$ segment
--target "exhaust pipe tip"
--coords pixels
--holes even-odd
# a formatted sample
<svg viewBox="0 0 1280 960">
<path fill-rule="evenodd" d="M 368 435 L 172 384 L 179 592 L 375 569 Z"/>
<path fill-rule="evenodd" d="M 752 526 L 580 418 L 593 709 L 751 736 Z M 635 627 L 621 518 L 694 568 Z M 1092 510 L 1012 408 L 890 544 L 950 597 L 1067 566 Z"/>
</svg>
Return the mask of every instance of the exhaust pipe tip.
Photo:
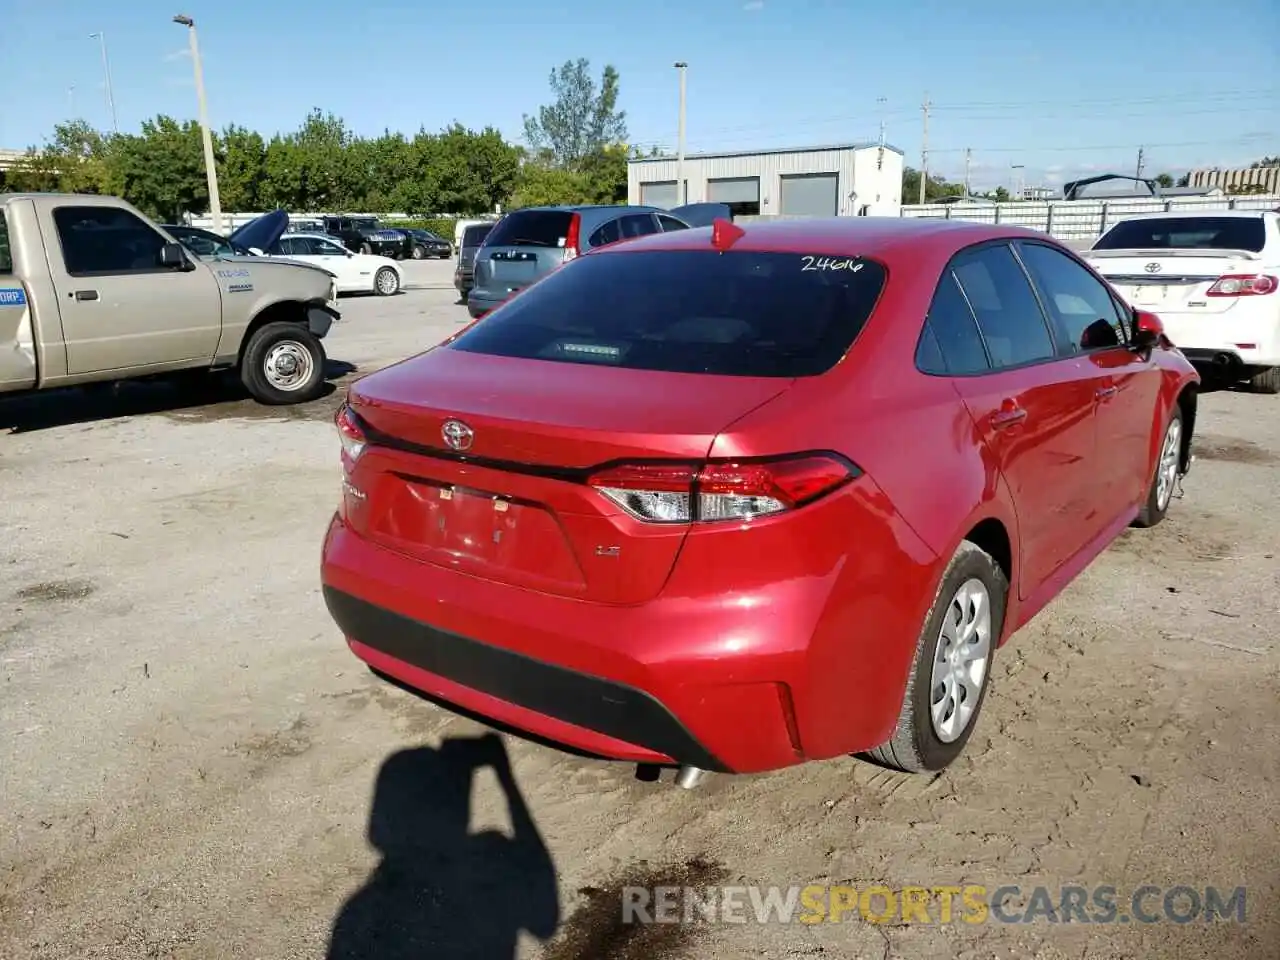
<svg viewBox="0 0 1280 960">
<path fill-rule="evenodd" d="M 693 789 L 698 786 L 706 775 L 707 771 L 697 767 L 689 765 L 681 765 L 678 771 L 675 780 L 676 785 L 684 789 L 689 790 Z"/>
</svg>

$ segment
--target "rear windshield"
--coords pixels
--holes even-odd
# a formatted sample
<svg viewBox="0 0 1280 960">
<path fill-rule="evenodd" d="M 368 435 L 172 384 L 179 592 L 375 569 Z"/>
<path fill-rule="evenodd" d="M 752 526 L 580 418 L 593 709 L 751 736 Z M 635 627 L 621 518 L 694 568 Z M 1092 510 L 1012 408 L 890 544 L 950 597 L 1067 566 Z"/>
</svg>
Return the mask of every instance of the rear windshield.
<svg viewBox="0 0 1280 960">
<path fill-rule="evenodd" d="M 1198 217 L 1138 219 L 1119 223 L 1093 245 L 1095 250 L 1118 249 L 1219 249 L 1261 252 L 1265 244 L 1264 220 L 1260 217 Z"/>
<path fill-rule="evenodd" d="M 486 225 L 470 226 L 464 229 L 462 244 L 464 246 L 479 246 L 493 229 L 493 224 L 484 224 Z"/>
<path fill-rule="evenodd" d="M 886 271 L 877 261 L 784 253 L 692 251 L 642 251 L 586 256 L 545 277 L 453 342 L 451 348 L 481 354 L 662 371 L 741 376 L 782 377 L 813 376 L 827 371 L 841 359 L 868 320 L 886 281 Z"/>
<path fill-rule="evenodd" d="M 564 247 L 572 214 L 566 211 L 550 210 L 521 210 L 509 214 L 496 224 L 486 240 L 486 246 L 515 246 L 526 245 L 548 247 Z"/>
</svg>

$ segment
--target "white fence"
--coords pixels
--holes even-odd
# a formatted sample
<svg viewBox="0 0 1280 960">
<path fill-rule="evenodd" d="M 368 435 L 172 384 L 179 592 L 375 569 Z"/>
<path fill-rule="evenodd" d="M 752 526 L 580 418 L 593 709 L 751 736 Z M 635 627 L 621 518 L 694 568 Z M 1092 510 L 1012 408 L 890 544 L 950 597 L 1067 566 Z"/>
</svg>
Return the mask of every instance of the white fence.
<svg viewBox="0 0 1280 960">
<path fill-rule="evenodd" d="M 1120 220 L 1135 214 L 1178 211 L 1197 212 L 1220 210 L 1271 210 L 1280 208 L 1280 195 L 1265 196 L 1154 198 L 1060 201 L 1020 201 L 984 204 L 960 202 L 949 204 L 903 205 L 901 216 L 910 218 L 953 219 L 1026 227 L 1043 231 L 1060 240 L 1073 241 L 1093 240 Z"/>
</svg>

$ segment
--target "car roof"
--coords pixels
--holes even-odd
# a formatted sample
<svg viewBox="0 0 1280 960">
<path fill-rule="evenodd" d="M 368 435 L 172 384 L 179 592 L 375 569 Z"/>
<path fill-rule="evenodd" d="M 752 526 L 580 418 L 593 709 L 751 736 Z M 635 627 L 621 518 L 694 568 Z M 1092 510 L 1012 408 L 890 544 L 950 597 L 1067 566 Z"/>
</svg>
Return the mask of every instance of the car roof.
<svg viewBox="0 0 1280 960">
<path fill-rule="evenodd" d="M 623 211 L 654 212 L 668 213 L 669 212 L 656 207 L 645 205 L 617 204 L 579 204 L 577 205 L 557 205 L 525 207 L 510 212 L 508 216 L 524 212 L 599 212 L 616 210 Z"/>
<path fill-rule="evenodd" d="M 792 252 L 839 253 L 850 256 L 871 256 L 907 246 L 914 248 L 931 247 L 933 251 L 960 248 L 988 240 L 1021 239 L 1057 242 L 1047 234 L 1029 228 L 945 219 L 877 217 L 831 217 L 817 219 L 735 223 L 744 232 L 733 248 L 760 252 L 779 251 Z M 710 246 L 713 227 L 699 227 L 685 230 L 649 235 L 600 248 L 600 253 L 620 253 L 649 249 L 704 249 Z"/>
<path fill-rule="evenodd" d="M 1117 223 L 1133 220 L 1188 219 L 1209 218 L 1217 219 L 1224 218 L 1257 219 L 1275 211 L 1262 209 L 1245 210 L 1209 209 L 1211 210 L 1187 210 L 1128 215 L 1117 221 Z"/>
</svg>

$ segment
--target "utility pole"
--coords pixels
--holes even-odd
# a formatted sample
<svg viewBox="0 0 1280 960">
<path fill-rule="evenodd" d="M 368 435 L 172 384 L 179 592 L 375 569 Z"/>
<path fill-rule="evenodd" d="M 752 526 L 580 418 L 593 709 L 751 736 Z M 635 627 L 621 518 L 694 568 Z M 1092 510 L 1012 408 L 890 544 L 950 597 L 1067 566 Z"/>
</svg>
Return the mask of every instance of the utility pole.
<svg viewBox="0 0 1280 960">
<path fill-rule="evenodd" d="M 922 105 L 922 114 L 923 118 L 922 131 L 921 164 L 919 192 L 919 203 L 924 205 L 926 194 L 926 185 L 928 178 L 928 124 L 930 105 L 927 93 L 926 92 Z"/>
<path fill-rule="evenodd" d="M 882 169 L 886 142 L 886 125 L 884 113 L 884 109 L 887 102 L 887 98 L 882 96 L 877 98 L 877 104 L 880 112 L 878 149 L 877 162 L 877 169 Z"/>
<path fill-rule="evenodd" d="M 1137 156 L 1136 171 L 1135 175 L 1137 179 L 1141 179 L 1144 166 L 1144 149 L 1139 147 Z"/>
<path fill-rule="evenodd" d="M 1011 170 L 1013 174 L 1011 181 L 1011 185 L 1013 188 L 1012 200 L 1021 200 L 1023 192 L 1023 180 L 1024 176 L 1023 172 L 1026 167 L 1022 164 L 1011 164 Z"/>
<path fill-rule="evenodd" d="M 679 107 L 678 130 L 677 165 L 677 207 L 687 204 L 687 188 L 684 172 L 685 138 L 686 124 L 686 76 L 688 64 L 680 60 L 673 65 L 679 72 Z"/>
<path fill-rule="evenodd" d="M 202 74 L 202 69 L 194 20 L 188 15 L 178 15 L 173 17 L 173 21 L 188 28 L 190 46 L 199 111 L 199 119 L 202 129 L 204 153 L 209 195 L 213 232 L 222 233 L 222 220 L 215 159 Z"/>
<path fill-rule="evenodd" d="M 113 133 L 119 133 L 109 62 L 105 37 L 105 32 L 100 32 L 89 34 L 89 38 L 99 40 L 104 73 L 105 91 L 108 108 L 111 117 Z"/>
<path fill-rule="evenodd" d="M 971 148 L 965 148 L 964 186 L 964 195 L 967 199 L 971 194 Z"/>
</svg>

